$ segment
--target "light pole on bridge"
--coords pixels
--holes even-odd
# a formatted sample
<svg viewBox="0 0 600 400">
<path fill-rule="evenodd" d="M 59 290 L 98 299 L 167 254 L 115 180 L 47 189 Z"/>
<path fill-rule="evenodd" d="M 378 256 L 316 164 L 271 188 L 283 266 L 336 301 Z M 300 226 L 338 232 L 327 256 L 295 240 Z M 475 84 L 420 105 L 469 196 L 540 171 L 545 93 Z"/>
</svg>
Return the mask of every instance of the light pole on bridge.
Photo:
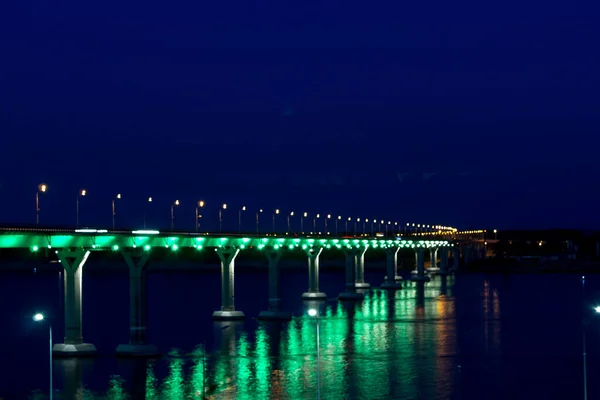
<svg viewBox="0 0 600 400">
<path fill-rule="evenodd" d="M 275 210 L 272 216 L 272 232 L 275 233 L 276 231 L 276 215 L 279 215 L 280 211 L 279 209 L 275 209 Z"/>
<path fill-rule="evenodd" d="M 301 218 L 301 231 L 302 235 L 304 233 L 304 229 L 303 227 L 304 223 L 304 219 L 307 218 L 308 214 L 307 212 L 304 212 Z"/>
<path fill-rule="evenodd" d="M 256 232 L 259 233 L 259 219 L 260 213 L 264 212 L 263 211 L 263 209 L 259 209 L 256 213 Z"/>
<path fill-rule="evenodd" d="M 115 200 L 120 199 L 121 199 L 121 193 L 117 194 L 115 199 L 112 200 L 112 228 L 115 229 L 115 221 L 116 211 L 115 204 Z"/>
<path fill-rule="evenodd" d="M 79 201 L 80 197 L 85 197 L 87 194 L 87 190 L 85 189 L 81 189 L 78 193 L 78 194 L 76 198 L 76 227 L 79 227 Z"/>
<path fill-rule="evenodd" d="M 152 197 L 148 197 L 148 199 L 146 203 L 144 208 L 144 212 L 143 225 L 144 229 L 146 229 L 147 211 L 148 207 L 148 203 L 152 203 Z"/>
<path fill-rule="evenodd" d="M 222 232 L 222 224 L 223 220 L 222 216 L 223 214 L 223 210 L 226 210 L 227 208 L 227 204 L 225 203 L 223 203 L 221 208 L 219 208 L 219 232 Z"/>
<path fill-rule="evenodd" d="M 246 206 L 242 206 L 240 210 L 239 208 L 238 215 L 238 232 L 241 232 L 242 224 L 242 212 L 245 212 L 246 210 Z"/>
<path fill-rule="evenodd" d="M 205 204 L 203 200 L 199 200 L 201 201 L 198 201 L 195 212 L 195 222 L 196 232 L 200 231 L 199 230 L 200 224 L 200 220 L 202 217 L 201 213 L 200 215 L 200 211 L 204 206 Z"/>
<path fill-rule="evenodd" d="M 287 219 L 287 228 L 288 234 L 291 234 L 291 224 L 290 219 L 293 215 L 294 217 L 294 212 L 292 211 L 288 214 Z"/>
<path fill-rule="evenodd" d="M 174 228 L 175 212 L 175 206 L 179 206 L 180 204 L 179 200 L 175 200 L 174 203 L 171 204 L 171 230 L 175 229 Z"/>
<path fill-rule="evenodd" d="M 40 193 L 44 193 L 47 191 L 48 187 L 46 184 L 42 183 L 38 185 L 38 189 L 36 192 L 35 200 L 36 206 L 36 224 L 39 224 L 39 213 L 40 209 L 39 204 L 39 195 Z"/>
</svg>

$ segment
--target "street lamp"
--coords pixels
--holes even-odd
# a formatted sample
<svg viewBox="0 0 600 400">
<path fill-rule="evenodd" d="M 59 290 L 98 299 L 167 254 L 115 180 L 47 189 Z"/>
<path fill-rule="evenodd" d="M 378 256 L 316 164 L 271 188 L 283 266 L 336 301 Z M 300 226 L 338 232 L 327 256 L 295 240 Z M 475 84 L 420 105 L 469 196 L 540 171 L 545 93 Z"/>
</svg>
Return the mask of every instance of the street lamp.
<svg viewBox="0 0 600 400">
<path fill-rule="evenodd" d="M 291 230 L 290 217 L 294 216 L 294 212 L 292 210 L 288 216 L 287 215 L 287 220 L 288 234 L 291 234 Z"/>
<path fill-rule="evenodd" d="M 242 212 L 245 211 L 246 211 L 246 206 L 242 206 L 238 213 L 238 231 L 241 232 L 242 220 Z"/>
<path fill-rule="evenodd" d="M 144 208 L 144 217 L 143 224 L 145 230 L 146 228 L 147 210 L 148 205 L 149 204 L 146 204 Z M 153 201 L 152 197 L 148 197 L 147 203 L 153 203 L 151 202 Z"/>
<path fill-rule="evenodd" d="M 494 236 L 494 240 L 497 240 L 497 231 L 498 233 L 497 229 L 495 229 L 493 230 Z"/>
<path fill-rule="evenodd" d="M 52 334 L 52 328 L 50 323 L 48 321 L 49 331 L 49 355 L 50 359 L 49 380 L 49 399 L 52 400 L 53 398 L 53 358 L 52 349 L 53 345 Z M 41 322 L 45 320 L 44 314 L 38 313 L 32 316 L 35 322 Z"/>
<path fill-rule="evenodd" d="M 324 219 L 325 223 L 325 234 L 328 235 L 328 219 L 331 219 L 331 214 L 327 214 L 326 218 Z"/>
<path fill-rule="evenodd" d="M 171 204 L 171 230 L 175 229 L 174 228 L 175 212 L 175 206 L 179 206 L 180 204 L 179 200 L 175 200 L 174 203 Z"/>
<path fill-rule="evenodd" d="M 256 232 L 259 233 L 259 217 L 260 213 L 264 212 L 263 211 L 263 209 L 259 209 L 256 213 Z"/>
<path fill-rule="evenodd" d="M 354 236 L 356 236 L 357 232 L 357 223 L 359 223 L 361 219 L 359 217 L 355 220 L 354 225 Z"/>
<path fill-rule="evenodd" d="M 306 217 L 307 219 L 308 213 L 306 212 L 304 212 L 302 217 L 301 220 L 301 231 L 302 235 L 304 233 L 303 222 Z"/>
<path fill-rule="evenodd" d="M 200 225 L 200 219 L 202 216 L 200 213 L 200 209 L 204 207 L 205 204 L 203 200 L 199 200 L 201 201 L 198 201 L 195 213 L 195 220 L 196 232 L 198 232 Z"/>
<path fill-rule="evenodd" d="M 320 324 L 319 313 L 317 309 L 312 308 L 308 310 L 308 315 L 316 319 L 316 324 L 317 358 L 317 399 L 320 399 L 320 373 L 321 375 L 320 366 Z"/>
<path fill-rule="evenodd" d="M 76 227 L 80 226 L 79 225 L 79 198 L 81 197 L 85 197 L 87 194 L 87 190 L 85 189 L 81 189 L 78 193 L 76 200 Z"/>
<path fill-rule="evenodd" d="M 275 233 L 276 224 L 275 222 L 276 214 L 277 216 L 280 212 L 280 210 L 278 209 L 276 209 L 273 214 L 272 218 L 273 222 L 273 233 Z"/>
<path fill-rule="evenodd" d="M 349 218 L 345 221 L 345 235 L 349 234 L 348 233 L 348 222 L 352 221 L 351 220 L 351 217 L 347 217 Z"/>
<path fill-rule="evenodd" d="M 48 186 L 46 184 L 42 183 L 38 185 L 38 189 L 36 192 L 35 200 L 36 206 L 36 224 L 39 224 L 39 213 L 40 209 L 39 204 L 39 195 L 40 193 L 44 193 L 48 190 Z"/>
<path fill-rule="evenodd" d="M 112 200 L 112 226 L 114 230 L 115 228 L 115 218 L 116 214 L 115 207 L 115 200 L 120 199 L 121 199 L 121 194 L 117 194 L 115 199 Z"/>
<path fill-rule="evenodd" d="M 227 208 L 227 204 L 225 203 L 223 203 L 221 208 L 219 210 L 219 232 L 222 232 L 222 221 L 223 223 L 222 214 L 223 210 L 226 210 Z"/>
<path fill-rule="evenodd" d="M 343 218 L 340 216 L 339 215 L 335 222 L 336 232 L 336 236 L 339 235 L 338 226 L 338 221 L 339 221 Z"/>
<path fill-rule="evenodd" d="M 313 226 L 314 234 L 318 233 L 317 232 L 316 225 L 316 221 L 319 217 L 320 219 L 320 214 L 316 214 L 314 218 L 313 219 Z"/>
</svg>

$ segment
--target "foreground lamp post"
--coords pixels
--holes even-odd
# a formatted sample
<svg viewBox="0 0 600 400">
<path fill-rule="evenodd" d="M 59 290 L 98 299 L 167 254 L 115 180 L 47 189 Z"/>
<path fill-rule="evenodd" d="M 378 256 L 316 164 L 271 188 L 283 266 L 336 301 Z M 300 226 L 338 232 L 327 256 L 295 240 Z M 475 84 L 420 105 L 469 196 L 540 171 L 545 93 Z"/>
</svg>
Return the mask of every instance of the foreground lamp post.
<svg viewBox="0 0 600 400">
<path fill-rule="evenodd" d="M 238 232 L 241 232 L 242 222 L 242 212 L 245 212 L 246 210 L 246 206 L 242 206 L 238 213 Z"/>
<path fill-rule="evenodd" d="M 36 206 L 36 224 L 39 224 L 39 213 L 40 209 L 39 204 L 39 195 L 40 193 L 44 193 L 47 191 L 48 187 L 46 184 L 42 183 L 38 185 L 38 189 L 36 192 L 35 200 Z"/>
<path fill-rule="evenodd" d="M 498 233 L 497 229 L 495 229 L 493 230 L 494 236 L 494 240 L 497 240 L 497 231 Z"/>
<path fill-rule="evenodd" d="M 223 203 L 221 208 L 219 210 L 219 232 L 222 232 L 222 221 L 223 223 L 222 214 L 223 210 L 226 210 L 227 208 L 227 204 Z"/>
<path fill-rule="evenodd" d="M 320 362 L 320 324 L 319 313 L 317 309 L 312 308 L 308 310 L 308 315 L 316 319 L 316 330 L 317 352 L 317 399 L 320 399 L 320 377 L 321 373 Z"/>
<path fill-rule="evenodd" d="M 175 229 L 174 228 L 175 212 L 175 206 L 179 206 L 180 204 L 179 200 L 175 200 L 174 203 L 171 204 L 171 230 Z"/>
<path fill-rule="evenodd" d="M 52 349 L 53 345 L 52 334 L 52 328 L 50 323 L 48 321 L 49 333 L 49 357 L 50 361 L 49 368 L 50 366 L 49 373 L 49 399 L 52 400 L 53 398 L 53 358 Z M 41 322 L 45 320 L 44 315 L 40 313 L 38 313 L 33 316 L 33 320 L 36 322 Z"/>
<path fill-rule="evenodd" d="M 115 218 L 116 214 L 115 205 L 115 200 L 121 199 L 121 194 L 117 194 L 115 199 L 112 200 L 112 228 L 115 229 Z"/>
<path fill-rule="evenodd" d="M 80 226 L 79 225 L 79 201 L 80 197 L 85 197 L 87 194 L 87 190 L 85 189 L 81 189 L 78 193 L 76 200 L 76 227 Z"/>
<path fill-rule="evenodd" d="M 200 210 L 204 207 L 204 203 L 205 204 L 203 200 L 199 200 L 196 207 L 195 218 L 196 233 L 197 232 L 198 232 L 200 225 L 200 221 L 199 221 L 202 216 L 201 217 Z"/>
</svg>

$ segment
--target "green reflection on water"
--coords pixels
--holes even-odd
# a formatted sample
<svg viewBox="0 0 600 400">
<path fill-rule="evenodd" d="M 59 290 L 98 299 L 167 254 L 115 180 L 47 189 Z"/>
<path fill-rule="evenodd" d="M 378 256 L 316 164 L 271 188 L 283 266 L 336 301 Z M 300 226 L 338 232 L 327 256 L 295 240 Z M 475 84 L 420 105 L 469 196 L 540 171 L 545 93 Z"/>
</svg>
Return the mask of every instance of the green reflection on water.
<svg viewBox="0 0 600 400">
<path fill-rule="evenodd" d="M 451 295 L 451 281 L 436 281 L 426 284 L 408 284 L 403 291 L 369 290 L 362 302 L 325 304 L 322 308 L 320 320 L 321 378 L 322 398 L 332 399 L 357 398 L 441 398 L 452 395 L 456 344 L 456 316 L 454 299 Z M 145 398 L 149 400 L 214 399 L 299 399 L 315 397 L 317 388 L 316 319 L 302 315 L 286 324 L 259 324 L 254 336 L 242 331 L 237 333 L 233 326 L 222 326 L 216 331 L 220 345 L 209 355 L 201 346 L 186 356 L 175 350 L 162 360 L 147 362 L 146 371 Z M 113 377 L 105 396 L 99 398 L 126 399 L 126 384 L 121 378 Z M 490 314 L 499 313 L 499 302 L 490 294 Z M 161 377 L 162 366 L 167 365 L 167 376 Z"/>
</svg>

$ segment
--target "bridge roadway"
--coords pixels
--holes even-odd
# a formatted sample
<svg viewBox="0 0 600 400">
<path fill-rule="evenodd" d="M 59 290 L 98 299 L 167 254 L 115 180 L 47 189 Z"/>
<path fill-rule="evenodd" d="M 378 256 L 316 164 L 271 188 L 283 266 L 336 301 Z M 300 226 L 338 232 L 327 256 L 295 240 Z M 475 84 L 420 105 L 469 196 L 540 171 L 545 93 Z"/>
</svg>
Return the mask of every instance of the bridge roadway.
<svg viewBox="0 0 600 400">
<path fill-rule="evenodd" d="M 213 313 L 213 320 L 229 320 L 244 319 L 244 312 L 235 309 L 234 298 L 235 259 L 242 252 L 250 249 L 263 252 L 267 259 L 269 271 L 269 308 L 259 314 L 259 319 L 291 320 L 291 313 L 281 310 L 279 261 L 284 251 L 303 251 L 308 259 L 308 290 L 302 294 L 302 299 L 309 301 L 327 300 L 327 295 L 319 290 L 319 256 L 325 250 L 335 248 L 345 252 L 345 290 L 338 298 L 345 301 L 360 301 L 365 296 L 356 289 L 368 289 L 371 285 L 364 281 L 364 261 L 367 250 L 382 251 L 386 254 L 386 277 L 380 288 L 391 290 L 400 290 L 402 277 L 397 274 L 397 255 L 400 248 L 415 252 L 416 269 L 411 277 L 413 281 L 422 282 L 430 281 L 424 268 L 425 252 L 429 251 L 431 262 L 430 272 L 449 274 L 449 252 L 453 253 L 453 269 L 459 268 L 460 248 L 445 240 L 415 240 L 398 237 L 374 237 L 289 236 L 225 233 L 198 233 L 150 230 L 114 230 L 87 228 L 56 228 L 0 227 L 0 249 L 27 250 L 35 253 L 52 249 L 64 269 L 64 282 L 65 334 L 64 343 L 55 344 L 52 351 L 58 356 L 71 356 L 90 355 L 96 352 L 95 345 L 83 342 L 82 331 L 82 283 L 83 267 L 92 252 L 110 251 L 122 253 L 130 273 L 130 343 L 118 346 L 117 354 L 128 356 L 158 356 L 157 347 L 147 344 L 146 267 L 152 249 L 165 248 L 175 252 L 185 248 L 199 250 L 210 248 L 216 252 L 221 262 L 221 309 Z"/>
</svg>

